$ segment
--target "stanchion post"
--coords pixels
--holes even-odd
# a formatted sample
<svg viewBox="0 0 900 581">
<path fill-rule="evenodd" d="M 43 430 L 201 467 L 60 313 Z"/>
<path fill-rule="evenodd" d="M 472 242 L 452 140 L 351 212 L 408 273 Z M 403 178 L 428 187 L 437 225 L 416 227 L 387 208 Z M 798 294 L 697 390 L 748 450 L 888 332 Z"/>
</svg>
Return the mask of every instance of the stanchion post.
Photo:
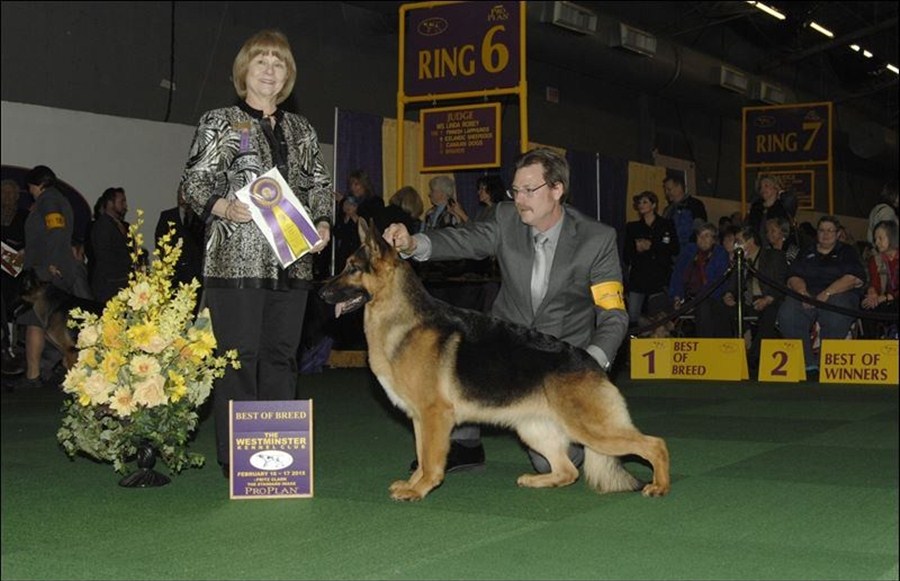
<svg viewBox="0 0 900 581">
<path fill-rule="evenodd" d="M 743 338 L 743 308 L 744 280 L 743 276 L 744 268 L 744 253 L 743 248 L 738 246 L 734 251 L 737 282 L 736 288 L 737 288 L 736 304 L 737 318 L 737 338 Z"/>
</svg>

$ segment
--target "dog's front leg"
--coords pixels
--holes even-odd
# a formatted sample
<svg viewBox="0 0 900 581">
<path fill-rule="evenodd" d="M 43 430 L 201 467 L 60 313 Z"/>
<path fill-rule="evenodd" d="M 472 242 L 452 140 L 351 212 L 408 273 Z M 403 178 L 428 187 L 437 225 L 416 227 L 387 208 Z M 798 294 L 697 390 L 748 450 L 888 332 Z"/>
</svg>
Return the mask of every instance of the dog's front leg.
<svg viewBox="0 0 900 581">
<path fill-rule="evenodd" d="M 390 486 L 391 496 L 394 500 L 416 501 L 423 498 L 443 481 L 447 456 L 450 446 L 450 433 L 454 424 L 452 410 L 442 406 L 434 405 L 425 410 L 421 418 L 413 420 L 419 466 L 408 481 L 396 481 Z"/>
</svg>

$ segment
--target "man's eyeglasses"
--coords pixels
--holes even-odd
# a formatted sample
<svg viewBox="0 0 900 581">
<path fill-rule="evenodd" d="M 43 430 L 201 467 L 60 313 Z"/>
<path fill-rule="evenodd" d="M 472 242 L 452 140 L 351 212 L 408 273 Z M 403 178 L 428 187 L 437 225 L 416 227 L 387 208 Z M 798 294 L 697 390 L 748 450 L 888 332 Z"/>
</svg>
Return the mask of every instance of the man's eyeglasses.
<svg viewBox="0 0 900 581">
<path fill-rule="evenodd" d="M 512 187 L 506 191 L 507 196 L 511 199 L 515 199 L 519 194 L 524 194 L 528 198 L 533 197 L 534 193 L 541 188 L 549 184 L 545 182 L 533 188 L 526 187 L 520 188 Z"/>
<path fill-rule="evenodd" d="M 817 231 L 821 233 L 832 234 L 837 232 L 837 230 L 832 228 L 818 228 Z"/>
</svg>

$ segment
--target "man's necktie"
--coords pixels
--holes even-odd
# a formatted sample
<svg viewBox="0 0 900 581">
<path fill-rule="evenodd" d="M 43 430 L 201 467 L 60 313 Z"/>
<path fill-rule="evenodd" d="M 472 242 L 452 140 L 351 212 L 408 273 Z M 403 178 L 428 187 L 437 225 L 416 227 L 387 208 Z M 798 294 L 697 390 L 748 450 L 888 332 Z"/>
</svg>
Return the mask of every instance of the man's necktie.
<svg viewBox="0 0 900 581">
<path fill-rule="evenodd" d="M 536 312 L 547 291 L 549 271 L 547 243 L 549 239 L 545 234 L 540 233 L 535 236 L 534 242 L 535 246 L 535 255 L 531 282 L 532 304 L 534 313 Z"/>
</svg>

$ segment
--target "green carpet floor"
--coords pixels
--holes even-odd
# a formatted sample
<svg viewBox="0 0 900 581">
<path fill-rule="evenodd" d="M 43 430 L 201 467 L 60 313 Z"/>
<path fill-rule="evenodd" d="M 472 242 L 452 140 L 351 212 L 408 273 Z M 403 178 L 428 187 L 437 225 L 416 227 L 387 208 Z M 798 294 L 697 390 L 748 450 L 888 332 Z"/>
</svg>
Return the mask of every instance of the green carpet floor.
<svg viewBox="0 0 900 581">
<path fill-rule="evenodd" d="M 486 432 L 487 471 L 452 475 L 422 503 L 391 502 L 386 487 L 406 473 L 414 448 L 409 422 L 392 408 L 366 369 L 337 369 L 301 378 L 300 395 L 315 400 L 315 499 L 229 501 L 226 483 L 214 462 L 212 420 L 204 420 L 192 447 L 212 461 L 205 468 L 186 470 L 164 488 L 124 490 L 111 466 L 84 459 L 69 460 L 56 443 L 61 395 L 49 389 L 2 394 L 2 579 L 898 579 L 898 389 L 886 387 L 738 383 L 632 382 L 618 378 L 638 428 L 667 439 L 672 459 L 673 488 L 668 498 L 648 499 L 636 494 L 597 495 L 580 482 L 561 490 L 518 489 L 515 478 L 531 466 L 514 436 L 503 431 Z M 643 463 L 626 464 L 639 478 L 649 475 Z"/>
</svg>

